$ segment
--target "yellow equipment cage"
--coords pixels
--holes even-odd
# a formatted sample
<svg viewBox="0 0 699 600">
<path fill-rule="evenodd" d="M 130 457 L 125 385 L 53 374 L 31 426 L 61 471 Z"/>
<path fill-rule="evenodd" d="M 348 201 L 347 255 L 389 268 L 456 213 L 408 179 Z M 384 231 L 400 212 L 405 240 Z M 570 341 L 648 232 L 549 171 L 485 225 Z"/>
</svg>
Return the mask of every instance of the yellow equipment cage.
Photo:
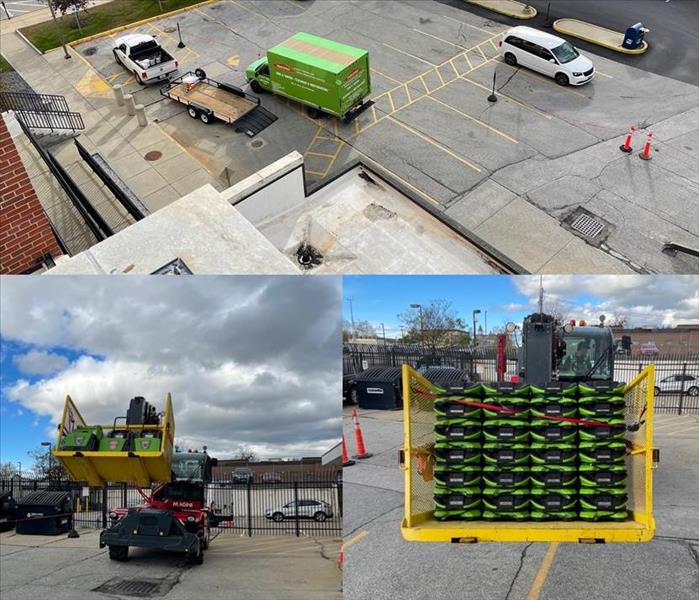
<svg viewBox="0 0 699 600">
<path fill-rule="evenodd" d="M 156 482 L 169 482 L 171 478 L 171 469 L 175 429 L 171 396 L 168 392 L 160 425 L 118 425 L 119 430 L 145 430 L 160 431 L 161 446 L 159 451 L 85 451 L 61 450 L 63 436 L 78 427 L 87 426 L 85 421 L 69 396 L 66 397 L 62 418 L 58 428 L 56 447 L 52 454 L 65 468 L 72 480 L 84 482 L 91 486 L 100 486 L 107 482 L 125 482 L 147 487 Z M 100 426 L 105 430 L 112 430 L 114 424 Z"/>
<path fill-rule="evenodd" d="M 652 511 L 654 365 L 650 364 L 625 387 L 625 422 L 632 426 L 626 437 L 628 451 L 626 459 L 629 519 L 622 522 L 555 521 L 542 522 L 534 521 L 516 522 L 498 521 L 437 521 L 433 516 L 434 420 L 433 395 L 440 390 L 408 365 L 402 367 L 404 435 L 402 468 L 405 472 L 405 493 L 404 516 L 401 527 L 403 537 L 409 541 L 469 543 L 481 541 L 524 542 L 642 542 L 651 540 L 656 529 Z"/>
</svg>

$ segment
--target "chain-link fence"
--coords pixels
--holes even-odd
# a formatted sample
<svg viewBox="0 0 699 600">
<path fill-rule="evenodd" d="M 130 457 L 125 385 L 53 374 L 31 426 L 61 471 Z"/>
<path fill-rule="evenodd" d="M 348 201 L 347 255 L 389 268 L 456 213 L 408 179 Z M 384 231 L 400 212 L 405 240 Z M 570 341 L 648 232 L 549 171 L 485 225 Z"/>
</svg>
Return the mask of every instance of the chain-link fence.
<svg viewBox="0 0 699 600">
<path fill-rule="evenodd" d="M 357 374 L 369 368 L 408 365 L 419 370 L 430 366 L 453 367 L 463 370 L 470 381 L 497 381 L 497 350 L 491 347 L 457 348 L 427 348 L 419 345 L 387 344 L 374 345 L 345 343 L 343 355 L 343 366 L 345 374 Z M 649 364 L 655 364 L 655 407 L 657 412 L 667 412 L 699 414 L 699 353 L 685 353 L 646 355 L 639 353 L 616 353 L 614 360 L 614 381 L 629 382 Z M 506 380 L 517 373 L 517 350 L 509 347 L 506 353 Z"/>
</svg>

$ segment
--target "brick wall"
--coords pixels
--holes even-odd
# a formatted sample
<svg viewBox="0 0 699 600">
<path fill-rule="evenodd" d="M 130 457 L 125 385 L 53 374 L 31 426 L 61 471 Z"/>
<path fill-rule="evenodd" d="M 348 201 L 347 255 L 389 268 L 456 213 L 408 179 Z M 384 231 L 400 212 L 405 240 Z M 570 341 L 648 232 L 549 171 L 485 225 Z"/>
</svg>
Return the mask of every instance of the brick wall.
<svg viewBox="0 0 699 600">
<path fill-rule="evenodd" d="M 19 274 L 38 267 L 37 258 L 47 252 L 54 257 L 62 254 L 45 212 L 39 201 L 4 119 L 0 115 L 0 274 Z"/>
</svg>

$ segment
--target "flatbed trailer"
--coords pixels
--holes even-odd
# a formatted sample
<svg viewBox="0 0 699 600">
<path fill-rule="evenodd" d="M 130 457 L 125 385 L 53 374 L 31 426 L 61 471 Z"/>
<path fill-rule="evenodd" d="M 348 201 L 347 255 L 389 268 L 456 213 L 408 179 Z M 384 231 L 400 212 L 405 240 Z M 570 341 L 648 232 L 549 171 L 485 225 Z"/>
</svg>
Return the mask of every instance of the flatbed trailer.
<svg viewBox="0 0 699 600">
<path fill-rule="evenodd" d="M 260 106 L 260 99 L 245 92 L 238 87 L 208 78 L 202 69 L 197 69 L 172 80 L 160 89 L 160 94 L 164 96 L 187 106 L 187 112 L 194 119 L 200 119 L 203 123 L 208 124 L 216 120 L 232 125 L 236 124 L 244 117 Z"/>
</svg>

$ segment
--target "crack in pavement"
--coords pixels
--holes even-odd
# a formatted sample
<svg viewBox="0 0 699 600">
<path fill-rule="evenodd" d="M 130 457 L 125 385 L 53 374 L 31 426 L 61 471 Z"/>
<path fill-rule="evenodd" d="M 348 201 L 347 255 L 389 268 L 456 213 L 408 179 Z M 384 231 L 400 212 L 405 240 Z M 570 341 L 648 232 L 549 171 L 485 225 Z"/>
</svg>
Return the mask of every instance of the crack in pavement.
<svg viewBox="0 0 699 600">
<path fill-rule="evenodd" d="M 516 571 L 510 584 L 507 592 L 505 596 L 505 600 L 509 600 L 510 595 L 513 589 L 515 583 L 523 567 L 525 558 L 527 553 L 528 549 L 532 546 L 533 542 L 529 542 L 523 549 L 520 555 L 520 560 L 519 565 Z"/>
</svg>

